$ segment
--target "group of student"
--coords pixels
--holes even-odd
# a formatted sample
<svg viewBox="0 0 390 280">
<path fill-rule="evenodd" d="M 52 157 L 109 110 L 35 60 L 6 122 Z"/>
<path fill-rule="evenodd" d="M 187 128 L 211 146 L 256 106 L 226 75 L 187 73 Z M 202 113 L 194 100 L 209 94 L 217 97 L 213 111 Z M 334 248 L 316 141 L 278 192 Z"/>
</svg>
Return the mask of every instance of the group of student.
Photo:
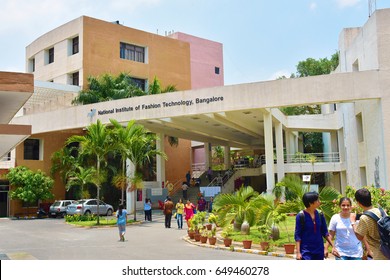
<svg viewBox="0 0 390 280">
<path fill-rule="evenodd" d="M 332 216 L 328 228 L 323 214 L 316 209 L 320 206 L 319 194 L 316 192 L 309 192 L 304 194 L 302 199 L 306 208 L 296 216 L 295 234 L 296 248 L 296 260 L 322 260 L 328 256 L 328 247 L 332 246 L 331 252 L 335 257 L 336 260 L 361 260 L 364 254 L 362 243 L 364 244 L 367 258 L 377 260 L 387 260 L 380 249 L 380 237 L 377 222 L 367 215 L 359 215 L 351 212 L 352 208 L 352 203 L 349 198 L 344 197 L 339 200 L 340 212 Z M 355 195 L 355 199 L 358 205 L 367 213 L 367 211 L 374 213 L 376 216 L 381 217 L 383 212 L 378 208 L 372 207 L 371 194 L 368 189 L 363 188 L 356 191 Z M 327 242 L 325 245 L 322 238 L 325 238 Z"/>
</svg>

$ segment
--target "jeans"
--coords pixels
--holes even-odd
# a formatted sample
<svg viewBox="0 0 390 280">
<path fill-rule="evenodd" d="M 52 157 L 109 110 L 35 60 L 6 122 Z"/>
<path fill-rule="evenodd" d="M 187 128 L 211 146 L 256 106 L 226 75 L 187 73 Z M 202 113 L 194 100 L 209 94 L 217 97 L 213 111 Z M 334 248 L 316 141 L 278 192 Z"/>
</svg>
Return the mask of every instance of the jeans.
<svg viewBox="0 0 390 280">
<path fill-rule="evenodd" d="M 179 230 L 180 229 L 182 229 L 183 225 L 183 215 L 181 214 L 176 214 L 177 222 Z"/>
</svg>

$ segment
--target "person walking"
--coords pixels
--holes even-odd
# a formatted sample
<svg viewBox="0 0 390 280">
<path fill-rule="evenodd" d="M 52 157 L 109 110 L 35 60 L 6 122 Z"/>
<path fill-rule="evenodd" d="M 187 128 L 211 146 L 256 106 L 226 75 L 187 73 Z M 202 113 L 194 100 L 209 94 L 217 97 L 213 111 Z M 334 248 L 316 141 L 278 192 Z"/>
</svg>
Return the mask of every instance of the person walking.
<svg viewBox="0 0 390 280">
<path fill-rule="evenodd" d="M 152 219 L 152 204 L 150 199 L 148 198 L 146 198 L 144 203 L 144 207 L 145 221 L 150 221 L 151 223 Z"/>
<path fill-rule="evenodd" d="M 116 215 L 117 219 L 117 223 L 119 232 L 120 241 L 124 242 L 125 241 L 125 237 L 127 218 L 127 212 L 124 208 L 122 204 L 120 204 Z"/>
<path fill-rule="evenodd" d="M 165 216 L 165 228 L 171 228 L 171 222 L 172 214 L 174 206 L 174 205 L 170 197 L 167 197 L 166 202 L 164 204 L 164 208 L 163 212 Z"/>
<path fill-rule="evenodd" d="M 184 207 L 185 207 L 181 198 L 180 198 L 178 202 L 177 202 L 175 207 L 176 209 L 176 216 L 178 227 L 178 229 L 182 229 L 183 225 L 183 219 Z"/>
<path fill-rule="evenodd" d="M 296 250 L 296 260 L 323 260 L 328 254 L 324 247 L 323 236 L 333 248 L 333 244 L 328 231 L 324 215 L 319 213 L 317 209 L 320 205 L 319 194 L 316 192 L 308 192 L 303 195 L 302 199 L 306 208 L 296 216 L 295 232 Z"/>
<path fill-rule="evenodd" d="M 363 240 L 363 238 L 366 238 L 372 252 L 374 260 L 388 260 L 383 254 L 380 249 L 380 237 L 377 222 L 372 218 L 367 215 L 361 215 L 359 220 L 356 219 L 356 215 L 351 215 L 351 223 L 355 234 L 358 240 Z M 378 217 L 382 217 L 381 209 L 373 207 L 372 203 L 371 194 L 369 190 L 365 188 L 361 188 L 355 192 L 355 199 L 358 205 L 366 212 L 370 212 Z M 385 215 L 387 213 L 383 212 Z"/>
<path fill-rule="evenodd" d="M 197 203 L 197 211 L 206 211 L 206 205 L 207 203 L 203 196 L 201 195 Z"/>
<path fill-rule="evenodd" d="M 188 186 L 190 186 L 191 180 L 191 175 L 189 170 L 186 174 L 186 182 Z"/>
<path fill-rule="evenodd" d="M 332 216 L 329 225 L 329 233 L 332 240 L 335 240 L 334 245 L 332 249 L 332 253 L 335 257 L 336 260 L 361 260 L 363 256 L 363 249 L 362 244 L 356 237 L 353 230 L 351 222 L 351 211 L 352 203 L 350 198 L 346 197 L 342 197 L 339 201 L 340 212 Z M 367 255 L 371 256 L 372 254 L 367 243 L 364 238 L 363 240 L 365 243 L 365 247 L 367 251 Z M 325 250 L 328 251 L 329 243 L 325 243 Z"/>
<path fill-rule="evenodd" d="M 211 168 L 212 167 L 209 167 L 207 172 L 207 176 L 209 183 L 211 183 L 213 174 L 213 172 Z"/>
<path fill-rule="evenodd" d="M 188 228 L 190 228 L 190 221 L 194 215 L 194 213 L 195 205 L 190 202 L 192 201 L 188 200 L 187 201 L 184 208 L 185 218 L 187 225 Z"/>
<path fill-rule="evenodd" d="M 187 192 L 189 185 L 185 182 L 183 182 L 182 185 L 182 191 L 183 199 L 185 199 L 186 201 L 187 197 Z"/>
</svg>

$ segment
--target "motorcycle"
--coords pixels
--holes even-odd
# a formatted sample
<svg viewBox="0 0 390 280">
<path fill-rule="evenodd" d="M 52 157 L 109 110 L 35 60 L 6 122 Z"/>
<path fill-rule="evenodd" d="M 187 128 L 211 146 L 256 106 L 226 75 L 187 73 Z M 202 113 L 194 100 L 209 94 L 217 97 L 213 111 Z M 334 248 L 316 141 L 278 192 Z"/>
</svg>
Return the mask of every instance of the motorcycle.
<svg viewBox="0 0 390 280">
<path fill-rule="evenodd" d="M 48 217 L 48 213 L 42 208 L 39 208 L 37 211 L 37 218 L 42 219 L 46 217 Z"/>
</svg>

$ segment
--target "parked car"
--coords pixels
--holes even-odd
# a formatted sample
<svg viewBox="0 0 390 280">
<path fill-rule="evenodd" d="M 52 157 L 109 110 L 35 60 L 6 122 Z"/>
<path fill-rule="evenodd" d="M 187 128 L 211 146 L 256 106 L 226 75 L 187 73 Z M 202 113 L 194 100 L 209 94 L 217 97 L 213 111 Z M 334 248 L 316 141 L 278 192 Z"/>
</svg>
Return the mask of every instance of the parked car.
<svg viewBox="0 0 390 280">
<path fill-rule="evenodd" d="M 75 201 L 67 207 L 67 214 L 70 215 L 80 214 L 81 215 L 88 215 L 93 214 L 97 215 L 97 199 L 83 199 L 81 200 Z M 99 201 L 99 214 L 101 215 L 105 215 L 110 216 L 112 215 L 114 210 L 113 209 L 112 205 L 106 203 L 100 200 Z"/>
<path fill-rule="evenodd" d="M 67 207 L 74 201 L 72 200 L 57 200 L 59 201 L 55 201 L 49 208 L 49 217 L 63 217 L 65 216 L 67 212 Z"/>
</svg>

